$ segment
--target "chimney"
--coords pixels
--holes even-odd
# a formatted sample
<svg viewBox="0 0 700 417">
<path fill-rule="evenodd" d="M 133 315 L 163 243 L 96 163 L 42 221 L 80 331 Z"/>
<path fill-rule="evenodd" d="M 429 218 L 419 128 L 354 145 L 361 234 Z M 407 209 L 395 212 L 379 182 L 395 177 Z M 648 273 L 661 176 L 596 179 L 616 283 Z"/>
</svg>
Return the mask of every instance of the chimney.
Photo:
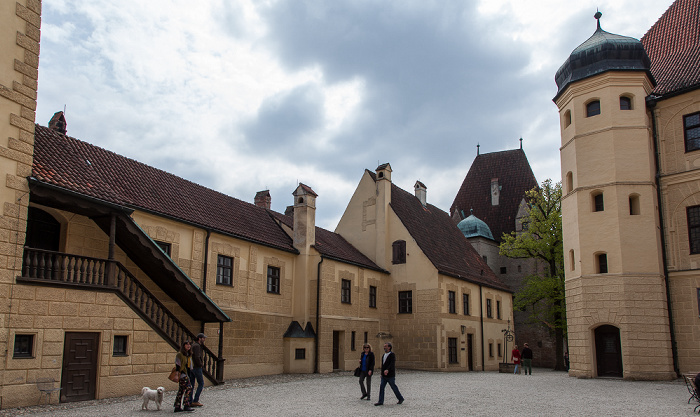
<svg viewBox="0 0 700 417">
<path fill-rule="evenodd" d="M 293 240 L 293 245 L 303 254 L 308 254 L 310 246 L 315 245 L 315 201 L 317 194 L 309 187 L 300 183 L 293 194 L 294 198 L 294 205 Z"/>
<path fill-rule="evenodd" d="M 49 122 L 48 128 L 62 134 L 66 134 L 67 130 L 67 125 L 65 117 L 63 111 L 60 111 L 55 113 Z"/>
<path fill-rule="evenodd" d="M 258 207 L 264 208 L 265 209 L 270 210 L 271 206 L 271 198 L 269 190 L 265 190 L 257 192 L 254 200 L 254 204 Z"/>
<path fill-rule="evenodd" d="M 427 188 L 422 182 L 418 181 L 417 180 L 414 186 L 415 191 L 415 195 L 419 200 L 423 206 L 426 206 L 427 202 Z"/>
</svg>

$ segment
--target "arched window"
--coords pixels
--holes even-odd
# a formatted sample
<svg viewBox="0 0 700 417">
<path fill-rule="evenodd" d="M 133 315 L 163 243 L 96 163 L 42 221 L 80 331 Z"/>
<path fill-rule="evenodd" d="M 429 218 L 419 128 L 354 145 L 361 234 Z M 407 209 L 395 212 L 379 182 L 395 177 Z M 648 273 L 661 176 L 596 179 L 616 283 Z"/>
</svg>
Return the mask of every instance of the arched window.
<svg viewBox="0 0 700 417">
<path fill-rule="evenodd" d="M 572 248 L 569 252 L 570 270 L 573 271 L 575 270 L 575 256 L 574 251 Z"/>
<path fill-rule="evenodd" d="M 564 113 L 563 125 L 564 123 L 564 128 L 568 127 L 571 123 L 572 119 L 571 112 L 572 111 L 568 110 Z"/>
<path fill-rule="evenodd" d="M 590 117 L 601 114 L 601 109 L 600 102 L 599 100 L 595 100 L 586 104 L 586 117 Z"/>
<path fill-rule="evenodd" d="M 595 255 L 596 265 L 596 273 L 600 274 L 604 274 L 608 273 L 608 265 L 607 254 L 605 253 L 599 253 Z"/>
<path fill-rule="evenodd" d="M 631 194 L 629 197 L 629 205 L 630 215 L 639 215 L 640 213 L 640 199 L 638 194 Z"/>
<path fill-rule="evenodd" d="M 597 212 L 604 211 L 604 203 L 603 192 L 601 191 L 595 191 L 591 193 L 592 201 L 592 210 L 593 212 Z"/>
<path fill-rule="evenodd" d="M 392 243 L 392 264 L 402 264 L 406 263 L 406 242 L 403 240 L 398 240 Z"/>
<path fill-rule="evenodd" d="M 566 175 L 566 192 L 569 193 L 572 191 L 573 191 L 573 174 L 570 170 Z"/>
<path fill-rule="evenodd" d="M 41 249 L 53 251 L 59 251 L 61 224 L 50 214 L 45 211 L 35 207 L 29 207 L 27 224 L 27 228 L 25 246 L 37 249 Z"/>
<path fill-rule="evenodd" d="M 630 97 L 624 96 L 620 96 L 619 101 L 620 106 L 620 110 L 632 110 L 632 100 Z"/>
</svg>

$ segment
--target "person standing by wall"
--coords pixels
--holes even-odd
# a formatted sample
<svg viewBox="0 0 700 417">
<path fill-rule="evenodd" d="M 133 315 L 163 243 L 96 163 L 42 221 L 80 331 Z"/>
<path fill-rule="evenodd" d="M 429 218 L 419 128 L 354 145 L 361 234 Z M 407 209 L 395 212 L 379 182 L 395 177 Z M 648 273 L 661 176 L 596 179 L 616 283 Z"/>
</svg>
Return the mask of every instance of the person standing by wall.
<svg viewBox="0 0 700 417">
<path fill-rule="evenodd" d="M 204 344 L 206 337 L 203 333 L 199 333 L 194 344 L 192 346 L 193 377 L 192 384 L 192 388 L 194 392 L 195 380 L 197 384 L 197 388 L 190 406 L 199 407 L 204 406 L 199 401 L 204 382 L 203 377 L 203 354 L 202 347 Z"/>
<path fill-rule="evenodd" d="M 531 375 L 532 370 L 531 361 L 532 363 L 533 353 L 532 351 L 529 347 L 528 343 L 524 343 L 524 347 L 521 353 L 522 360 L 523 364 L 523 369 L 526 375 Z"/>
<path fill-rule="evenodd" d="M 521 353 L 518 348 L 518 345 L 516 344 L 513 349 L 511 354 L 511 358 L 512 364 L 513 362 L 515 366 L 514 369 L 514 374 L 518 374 L 518 368 L 520 364 L 521 360 Z"/>
<path fill-rule="evenodd" d="M 365 399 L 369 401 L 371 396 L 371 380 L 375 364 L 375 356 L 371 349 L 371 345 L 367 343 L 363 347 L 363 352 L 360 359 L 360 372 L 359 382 L 361 389 L 362 395 L 361 399 Z M 364 383 L 366 379 L 366 388 Z"/>
<path fill-rule="evenodd" d="M 388 383 L 398 400 L 398 404 L 403 404 L 404 399 L 395 383 L 395 366 L 396 356 L 392 350 L 392 344 L 388 342 L 384 344 L 384 350 L 385 352 L 382 358 L 380 392 L 378 402 L 373 405 L 378 406 L 383 405 L 386 384 Z"/>
</svg>

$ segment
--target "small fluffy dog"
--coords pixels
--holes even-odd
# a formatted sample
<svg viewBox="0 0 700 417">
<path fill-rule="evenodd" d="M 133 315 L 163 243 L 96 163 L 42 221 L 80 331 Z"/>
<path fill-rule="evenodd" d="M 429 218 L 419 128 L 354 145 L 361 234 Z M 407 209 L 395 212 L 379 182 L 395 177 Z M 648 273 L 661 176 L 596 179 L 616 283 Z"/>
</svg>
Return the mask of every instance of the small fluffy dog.
<svg viewBox="0 0 700 417">
<path fill-rule="evenodd" d="M 161 406 L 164 396 L 164 387 L 159 387 L 154 390 L 147 387 L 142 387 L 142 397 L 143 399 L 142 410 L 148 410 L 148 405 L 149 401 L 154 401 L 156 404 L 158 410 L 160 410 Z"/>
</svg>

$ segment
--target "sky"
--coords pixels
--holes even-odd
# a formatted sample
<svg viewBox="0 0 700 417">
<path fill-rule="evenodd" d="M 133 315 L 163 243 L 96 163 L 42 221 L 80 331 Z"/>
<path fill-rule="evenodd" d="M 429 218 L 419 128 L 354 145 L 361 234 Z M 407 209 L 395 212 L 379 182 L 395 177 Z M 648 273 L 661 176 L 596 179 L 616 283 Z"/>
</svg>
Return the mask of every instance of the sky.
<svg viewBox="0 0 700 417">
<path fill-rule="evenodd" d="M 270 190 L 273 210 L 282 212 L 293 203 L 292 193 L 300 181 L 317 192 L 316 225 L 334 230 L 363 174 L 383 163 L 391 163 L 393 183 L 412 193 L 417 179 L 427 186 L 427 201 L 447 212 L 477 153 L 495 152 L 523 147 L 537 180 L 561 179 L 559 156 L 560 136 L 554 75 L 573 49 L 594 34 L 596 8 L 602 12 L 601 27 L 611 33 L 640 38 L 671 4 L 673 0 L 459 0 L 381 1 L 231 0 L 43 0 L 37 122 L 46 126 L 54 113 L 65 109 L 69 135 L 250 203 L 258 190 Z"/>
</svg>

